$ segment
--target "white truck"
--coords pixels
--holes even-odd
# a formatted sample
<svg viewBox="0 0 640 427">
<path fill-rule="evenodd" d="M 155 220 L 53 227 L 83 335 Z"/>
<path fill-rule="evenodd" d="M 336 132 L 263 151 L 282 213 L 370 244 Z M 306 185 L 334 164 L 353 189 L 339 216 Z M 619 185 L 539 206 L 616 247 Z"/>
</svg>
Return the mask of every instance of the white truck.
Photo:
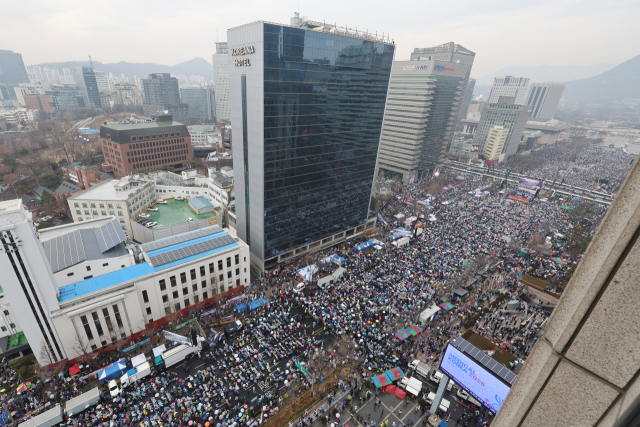
<svg viewBox="0 0 640 427">
<path fill-rule="evenodd" d="M 415 360 L 409 364 L 409 367 L 414 370 L 414 373 L 424 380 L 426 380 L 429 376 L 429 367 L 424 363 L 417 359 Z"/>
<path fill-rule="evenodd" d="M 432 381 L 437 384 L 440 384 L 440 382 L 444 376 L 443 372 L 437 371 L 428 378 Z M 446 388 L 447 392 L 452 390 L 453 381 L 449 380 L 448 381 Z"/>
<path fill-rule="evenodd" d="M 197 337 L 198 345 L 196 346 L 190 346 L 182 344 L 174 347 L 162 353 L 161 355 L 164 362 L 164 367 L 168 368 L 182 361 L 189 356 L 194 354 L 202 349 L 202 342 L 205 339 L 199 336 Z"/>
<path fill-rule="evenodd" d="M 130 384 L 131 384 L 151 374 L 151 366 L 149 362 L 145 362 L 130 370 L 121 377 L 120 381 L 123 388 Z"/>
<path fill-rule="evenodd" d="M 399 383 L 400 388 L 404 389 L 408 393 L 412 395 L 417 398 L 422 390 L 422 382 L 415 378 L 404 377 Z"/>
<path fill-rule="evenodd" d="M 63 418 L 63 414 L 62 409 L 58 404 L 56 406 L 24 422 L 19 424 L 20 427 L 52 427 L 61 422 Z"/>
<path fill-rule="evenodd" d="M 98 386 L 88 391 L 67 401 L 65 407 L 65 411 L 68 416 L 75 415 L 88 408 L 95 405 L 99 402 L 100 396 L 100 392 Z"/>
<path fill-rule="evenodd" d="M 474 405 L 478 407 L 482 406 L 480 402 L 478 401 L 465 390 L 461 388 L 456 393 L 459 398 L 466 400 Z"/>
<path fill-rule="evenodd" d="M 450 405 L 450 402 L 446 399 L 442 398 L 438 407 L 438 409 L 446 413 L 449 409 Z M 433 404 L 436 394 L 432 392 L 429 392 L 425 399 L 425 401 L 429 404 Z"/>
</svg>

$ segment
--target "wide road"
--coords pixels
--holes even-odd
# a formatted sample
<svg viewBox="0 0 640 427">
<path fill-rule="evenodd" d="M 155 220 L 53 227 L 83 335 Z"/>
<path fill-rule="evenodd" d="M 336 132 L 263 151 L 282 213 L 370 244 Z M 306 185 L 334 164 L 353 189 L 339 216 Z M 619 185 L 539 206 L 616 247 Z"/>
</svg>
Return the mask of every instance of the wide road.
<svg viewBox="0 0 640 427">
<path fill-rule="evenodd" d="M 605 205 L 610 205 L 613 201 L 613 195 L 593 190 L 556 182 L 553 187 L 556 193 L 569 197 L 579 197 L 586 200 L 590 200 Z M 506 175 L 506 171 L 491 169 L 450 160 L 444 164 L 444 166 L 461 173 L 467 173 L 479 176 L 491 177 L 498 180 L 504 180 Z M 509 174 L 508 182 L 513 183 L 519 182 L 520 178 L 530 178 L 530 177 L 513 172 Z M 549 190 L 554 182 L 545 180 L 544 190 Z"/>
</svg>

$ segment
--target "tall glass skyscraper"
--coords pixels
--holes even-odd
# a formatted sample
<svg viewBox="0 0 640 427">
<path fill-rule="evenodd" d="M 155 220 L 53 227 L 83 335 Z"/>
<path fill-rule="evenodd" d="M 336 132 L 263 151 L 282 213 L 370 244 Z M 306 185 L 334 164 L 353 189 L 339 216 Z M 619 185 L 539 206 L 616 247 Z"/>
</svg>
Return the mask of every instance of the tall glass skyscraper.
<svg viewBox="0 0 640 427">
<path fill-rule="evenodd" d="M 30 81 L 21 54 L 8 50 L 0 50 L 0 84 L 4 83 L 6 86 L 6 92 L 3 97 L 6 99 L 17 100 L 17 97 L 14 88 L 19 86 L 19 83 L 29 83 Z"/>
<path fill-rule="evenodd" d="M 261 22 L 257 22 L 228 30 L 230 105 L 233 140 L 237 227 L 239 236 L 250 245 L 253 263 L 260 268 L 267 268 L 306 251 L 329 246 L 364 231 L 368 223 L 368 212 L 388 86 L 395 46 L 370 35 L 347 34 L 336 28 L 299 24 L 298 28 Z"/>
</svg>

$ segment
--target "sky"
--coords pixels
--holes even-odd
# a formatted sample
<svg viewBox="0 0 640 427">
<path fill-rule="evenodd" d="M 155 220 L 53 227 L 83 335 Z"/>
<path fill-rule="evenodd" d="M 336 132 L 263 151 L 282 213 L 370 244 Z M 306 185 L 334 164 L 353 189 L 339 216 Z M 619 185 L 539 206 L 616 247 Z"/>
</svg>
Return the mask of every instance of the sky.
<svg viewBox="0 0 640 427">
<path fill-rule="evenodd" d="M 429 47 L 453 41 L 477 53 L 471 75 L 479 78 L 505 67 L 513 66 L 618 64 L 640 54 L 640 26 L 636 22 L 640 12 L 640 3 L 636 0 L 545 0 L 525 1 L 503 0 L 418 0 L 382 1 L 324 0 L 320 1 L 250 0 L 217 1 L 133 0 L 111 0 L 107 2 L 91 0 L 31 0 L 27 1 L 5 1 L 2 7 L 3 20 L 0 26 L 0 48 L 22 53 L 26 65 L 41 63 L 93 59 L 104 63 L 124 61 L 174 65 L 200 56 L 210 62 L 215 40 L 226 41 L 226 29 L 260 20 L 287 24 L 295 11 L 312 19 L 390 35 L 397 45 L 395 60 L 407 60 L 414 47 Z"/>
</svg>

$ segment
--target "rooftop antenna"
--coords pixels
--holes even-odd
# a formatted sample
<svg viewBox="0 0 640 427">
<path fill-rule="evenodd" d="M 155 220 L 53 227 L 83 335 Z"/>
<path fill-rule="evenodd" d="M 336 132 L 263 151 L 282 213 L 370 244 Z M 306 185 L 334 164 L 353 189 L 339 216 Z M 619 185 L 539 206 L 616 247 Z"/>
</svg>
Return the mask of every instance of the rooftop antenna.
<svg viewBox="0 0 640 427">
<path fill-rule="evenodd" d="M 91 55 L 89 55 L 90 64 L 93 69 L 93 63 L 92 62 Z"/>
</svg>

